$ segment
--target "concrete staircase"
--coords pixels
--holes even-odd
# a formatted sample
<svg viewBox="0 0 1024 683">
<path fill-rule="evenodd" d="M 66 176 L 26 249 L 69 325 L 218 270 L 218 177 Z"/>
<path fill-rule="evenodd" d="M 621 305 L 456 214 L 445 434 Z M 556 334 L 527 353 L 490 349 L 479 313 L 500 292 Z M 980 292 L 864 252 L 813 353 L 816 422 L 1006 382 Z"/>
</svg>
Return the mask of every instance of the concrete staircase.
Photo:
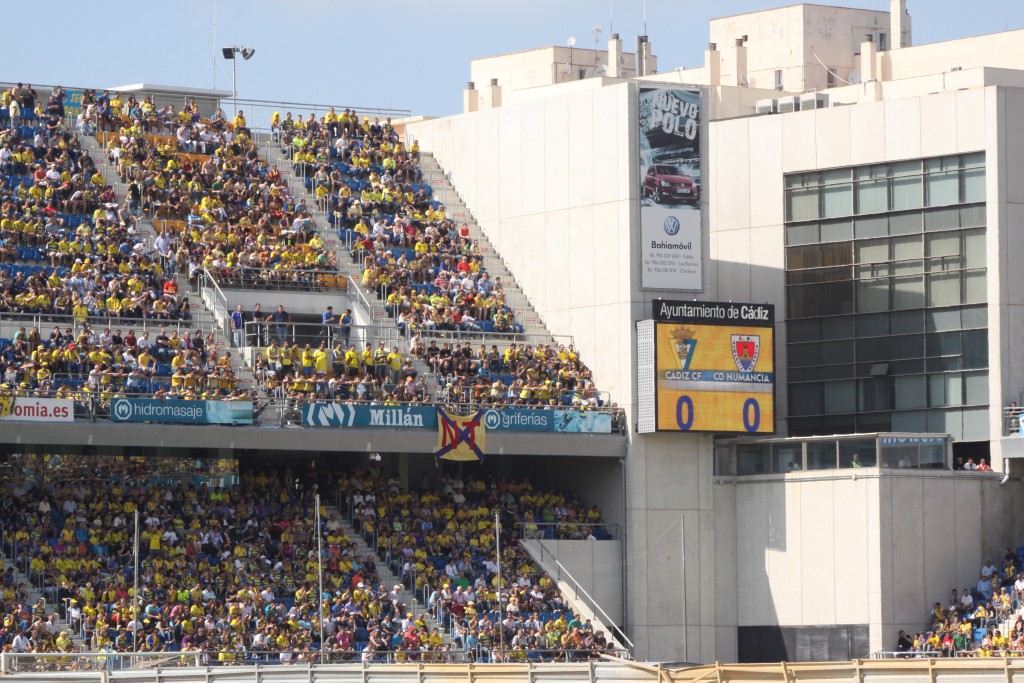
<svg viewBox="0 0 1024 683">
<path fill-rule="evenodd" d="M 432 631 L 435 627 L 440 628 L 446 645 L 453 642 L 447 630 L 438 623 L 433 612 L 428 605 L 424 604 L 416 592 L 405 587 L 401 579 L 393 573 L 385 557 L 378 553 L 368 545 L 362 535 L 352 525 L 346 516 L 329 504 L 327 513 L 337 515 L 342 530 L 356 546 L 358 554 L 362 556 L 372 555 L 375 559 L 380 582 L 387 586 L 402 585 L 401 600 L 407 607 L 407 612 L 411 612 L 417 617 L 423 614 L 427 615 L 428 628 Z"/>
<path fill-rule="evenodd" d="M 476 242 L 483 257 L 484 266 L 492 279 L 501 278 L 506 295 L 506 301 L 510 303 L 515 311 L 518 322 L 523 325 L 525 334 L 544 338 L 542 343 L 552 341 L 550 332 L 531 302 L 519 286 L 517 280 L 491 242 L 481 229 L 472 213 L 451 181 L 450 177 L 430 154 L 421 154 L 420 167 L 423 174 L 423 181 L 429 183 L 432 188 L 434 199 L 441 202 L 444 206 L 447 216 L 458 224 L 466 223 L 470 231 L 471 238 Z M 539 339 L 531 339 L 529 342 L 536 343 Z"/>
</svg>

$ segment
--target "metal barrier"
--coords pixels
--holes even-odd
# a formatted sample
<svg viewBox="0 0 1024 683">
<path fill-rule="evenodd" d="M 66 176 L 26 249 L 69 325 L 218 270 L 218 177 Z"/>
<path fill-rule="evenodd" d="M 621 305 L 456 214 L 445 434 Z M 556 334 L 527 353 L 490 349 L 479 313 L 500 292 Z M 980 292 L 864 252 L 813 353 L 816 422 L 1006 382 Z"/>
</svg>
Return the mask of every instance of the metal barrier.
<svg viewBox="0 0 1024 683">
<path fill-rule="evenodd" d="M 348 290 L 348 277 L 335 270 L 319 269 L 310 270 L 237 267 L 235 268 L 219 268 L 207 271 L 214 280 L 221 288 L 281 291 L 322 291 L 343 293 Z"/>
<path fill-rule="evenodd" d="M 0 337 L 12 338 L 23 327 L 30 329 L 37 327 L 41 335 L 44 329 L 51 332 L 52 327 L 71 328 L 76 335 L 82 332 L 87 326 L 94 330 L 110 329 L 115 330 L 130 330 L 142 332 L 157 332 L 163 329 L 180 333 L 198 331 L 205 334 L 216 329 L 216 324 L 204 316 L 198 316 L 191 320 L 167 320 L 151 318 L 117 318 L 102 316 L 89 316 L 84 320 L 71 315 L 24 314 L 5 312 L 0 315 Z"/>
<path fill-rule="evenodd" d="M 382 327 L 375 325 L 358 325 L 344 326 L 337 324 L 278 322 L 269 319 L 268 314 L 268 320 L 261 322 L 248 321 L 244 323 L 246 345 L 248 349 L 247 359 L 251 367 L 255 366 L 258 355 L 266 353 L 266 349 L 275 340 L 278 344 L 301 345 L 310 344 L 315 350 L 322 342 L 330 351 L 339 342 L 347 352 L 350 345 L 355 345 L 360 353 L 368 343 L 375 347 L 383 342 L 388 353 L 396 346 L 404 357 L 411 351 L 408 342 L 397 328 Z M 333 357 L 333 352 L 328 359 L 329 367 L 339 361 Z M 339 318 L 342 312 L 335 310 L 335 315 Z M 300 359 L 295 359 L 301 367 Z"/>
<path fill-rule="evenodd" d="M 1024 435 L 1024 407 L 1019 407 L 1014 405 L 1003 408 L 1003 413 L 1004 435 Z"/>
</svg>

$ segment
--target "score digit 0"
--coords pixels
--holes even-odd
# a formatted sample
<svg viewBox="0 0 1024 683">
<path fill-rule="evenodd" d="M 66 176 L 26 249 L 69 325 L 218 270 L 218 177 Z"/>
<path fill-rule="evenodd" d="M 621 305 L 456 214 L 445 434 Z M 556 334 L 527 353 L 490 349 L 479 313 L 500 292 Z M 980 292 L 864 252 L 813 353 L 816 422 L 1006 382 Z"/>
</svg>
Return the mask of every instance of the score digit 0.
<svg viewBox="0 0 1024 683">
<path fill-rule="evenodd" d="M 677 400 L 675 414 L 677 425 L 681 431 L 688 431 L 692 428 L 695 418 L 695 410 L 692 398 L 687 395 L 681 395 Z M 761 412 L 760 405 L 756 398 L 751 397 L 746 399 L 743 405 L 741 417 L 744 429 L 751 433 L 757 432 L 760 426 Z"/>
</svg>

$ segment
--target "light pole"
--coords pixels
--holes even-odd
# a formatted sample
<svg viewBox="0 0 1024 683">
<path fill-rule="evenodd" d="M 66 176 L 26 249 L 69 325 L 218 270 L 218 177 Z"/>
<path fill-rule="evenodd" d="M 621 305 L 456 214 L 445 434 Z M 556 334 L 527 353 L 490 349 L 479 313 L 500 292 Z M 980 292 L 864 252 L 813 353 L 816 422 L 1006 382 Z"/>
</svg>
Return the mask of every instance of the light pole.
<svg viewBox="0 0 1024 683">
<path fill-rule="evenodd" d="M 237 60 L 235 55 L 240 53 L 244 60 L 248 60 L 254 55 L 255 51 L 253 48 L 249 48 L 242 46 L 231 46 L 222 48 L 222 53 L 225 59 L 232 62 L 232 117 L 237 109 L 236 96 L 237 98 L 236 75 L 236 68 Z"/>
</svg>

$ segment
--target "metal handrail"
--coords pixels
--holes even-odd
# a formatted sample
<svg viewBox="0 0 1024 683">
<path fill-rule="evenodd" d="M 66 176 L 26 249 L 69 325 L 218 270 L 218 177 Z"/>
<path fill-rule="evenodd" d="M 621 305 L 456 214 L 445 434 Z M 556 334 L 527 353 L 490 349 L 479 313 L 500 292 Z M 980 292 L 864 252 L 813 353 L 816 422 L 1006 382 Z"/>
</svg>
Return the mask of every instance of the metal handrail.
<svg viewBox="0 0 1024 683">
<path fill-rule="evenodd" d="M 556 534 L 554 538 L 548 538 L 542 535 L 536 535 L 536 533 L 551 529 L 555 534 L 564 529 L 570 527 L 589 529 L 605 529 L 609 534 L 611 540 L 618 536 L 619 524 L 578 522 L 561 521 L 559 522 L 517 522 L 516 526 L 520 528 L 520 538 L 530 540 L 568 540 L 558 538 Z M 527 531 L 527 527 L 535 527 L 535 531 Z"/>
<path fill-rule="evenodd" d="M 261 289 L 275 291 L 318 291 L 322 288 L 341 291 L 347 290 L 348 278 L 338 273 L 336 269 L 257 268 L 236 266 L 231 268 L 223 267 L 206 270 L 221 288 Z M 334 278 L 340 278 L 343 283 L 339 288 Z M 335 282 L 329 282 L 328 277 Z"/>
<path fill-rule="evenodd" d="M 246 344 L 250 351 L 248 358 L 250 365 L 255 365 L 256 354 L 264 352 L 271 342 L 294 344 L 294 343 L 317 345 L 324 342 L 330 351 L 340 341 L 348 351 L 348 346 L 355 344 L 360 352 L 367 344 L 383 342 L 389 353 L 396 345 L 402 355 L 410 353 L 408 343 L 397 328 L 388 328 L 375 325 L 349 325 L 347 335 L 344 327 L 339 324 L 327 325 L 320 323 L 297 323 L 293 322 L 277 323 L 268 317 L 264 322 L 248 321 L 244 323 Z M 340 317 L 341 312 L 336 310 L 336 316 Z M 335 362 L 332 354 L 330 362 Z"/>
<path fill-rule="evenodd" d="M 200 330 L 204 334 L 214 330 L 214 323 L 203 316 L 195 316 L 190 320 L 165 320 L 153 318 L 113 318 L 102 316 L 88 316 L 84 322 L 75 316 L 40 313 L 27 314 L 4 312 L 0 318 L 0 336 L 14 336 L 7 331 L 23 327 L 37 328 L 41 331 L 48 326 L 70 327 L 76 333 L 83 331 L 87 325 L 90 329 L 124 329 L 133 330 L 140 328 L 143 332 L 162 329 L 173 329 L 179 332 Z M 49 340 L 43 339 L 42 344 Z"/>
</svg>

